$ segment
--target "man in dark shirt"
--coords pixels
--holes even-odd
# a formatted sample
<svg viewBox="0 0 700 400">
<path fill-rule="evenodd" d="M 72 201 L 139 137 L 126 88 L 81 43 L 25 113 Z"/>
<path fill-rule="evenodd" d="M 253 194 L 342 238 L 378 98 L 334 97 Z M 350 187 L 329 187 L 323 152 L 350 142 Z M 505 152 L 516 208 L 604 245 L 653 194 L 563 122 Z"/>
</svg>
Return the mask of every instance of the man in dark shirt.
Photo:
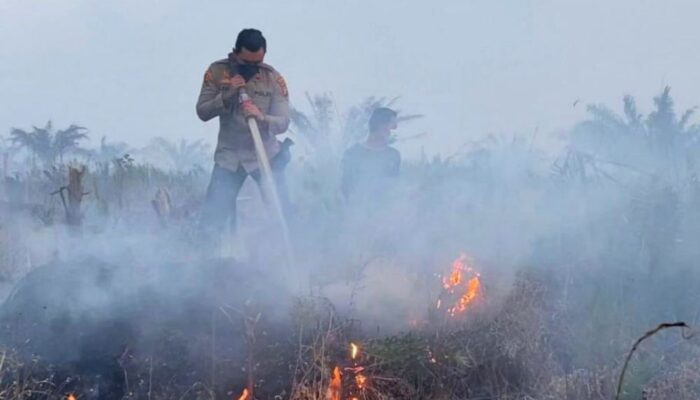
<svg viewBox="0 0 700 400">
<path fill-rule="evenodd" d="M 342 162 L 342 191 L 346 199 L 361 197 L 366 198 L 373 198 L 386 192 L 387 187 L 398 177 L 401 160 L 399 151 L 390 146 L 391 131 L 397 128 L 397 113 L 389 108 L 381 107 L 374 110 L 369 120 L 369 135 L 364 143 L 357 144 L 345 151 Z"/>
</svg>

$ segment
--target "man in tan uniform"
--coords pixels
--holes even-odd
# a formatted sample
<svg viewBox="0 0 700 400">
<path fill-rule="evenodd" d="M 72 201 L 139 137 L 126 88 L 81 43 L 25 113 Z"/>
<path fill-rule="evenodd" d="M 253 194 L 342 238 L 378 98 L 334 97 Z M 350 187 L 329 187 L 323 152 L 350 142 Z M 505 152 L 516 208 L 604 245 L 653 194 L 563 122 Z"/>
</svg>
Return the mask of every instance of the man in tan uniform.
<svg viewBox="0 0 700 400">
<path fill-rule="evenodd" d="M 214 157 L 215 163 L 202 212 L 202 224 L 205 229 L 222 230 L 229 217 L 235 226 L 236 198 L 248 174 L 260 184 L 261 177 L 253 140 L 246 120 L 251 117 L 257 120 L 283 208 L 288 208 L 289 203 L 284 174 L 284 169 L 289 160 L 288 147 L 291 141 L 279 142 L 275 135 L 285 133 L 289 124 L 289 106 L 287 86 L 282 76 L 270 66 L 262 62 L 266 53 L 266 40 L 260 31 L 253 29 L 245 29 L 239 33 L 234 50 L 227 58 L 211 64 L 205 74 L 196 109 L 198 117 L 205 122 L 219 116 L 218 142 Z M 253 102 L 239 103 L 240 90 L 245 90 Z"/>
</svg>

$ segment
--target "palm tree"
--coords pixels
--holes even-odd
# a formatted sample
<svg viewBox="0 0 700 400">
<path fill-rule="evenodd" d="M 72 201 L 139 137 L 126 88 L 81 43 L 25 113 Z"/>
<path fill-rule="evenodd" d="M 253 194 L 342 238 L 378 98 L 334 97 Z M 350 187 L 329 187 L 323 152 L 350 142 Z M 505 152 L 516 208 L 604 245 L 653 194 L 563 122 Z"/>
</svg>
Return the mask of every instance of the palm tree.
<svg viewBox="0 0 700 400">
<path fill-rule="evenodd" d="M 1 134 L 0 136 L 0 154 L 3 154 L 9 152 L 10 148 L 7 144 L 9 141 L 9 139 L 4 137 Z"/>
<path fill-rule="evenodd" d="M 363 140 L 367 136 L 369 119 L 374 110 L 381 107 L 388 107 L 396 110 L 398 114 L 397 120 L 399 123 L 424 117 L 420 114 L 404 114 L 399 110 L 394 108 L 400 97 L 391 98 L 370 96 L 357 105 L 350 107 L 346 113 L 342 130 L 342 146 L 346 148 Z"/>
<path fill-rule="evenodd" d="M 106 137 L 103 135 L 100 141 L 100 146 L 96 149 L 90 151 L 90 156 L 97 160 L 99 162 L 108 162 L 121 157 L 126 154 L 130 153 L 130 148 L 128 144 L 123 142 L 108 142 Z"/>
<path fill-rule="evenodd" d="M 32 155 L 32 163 L 34 164 L 36 158 L 40 159 L 46 166 L 53 165 L 58 157 L 62 163 L 64 154 L 75 151 L 79 149 L 79 142 L 87 138 L 87 132 L 86 128 L 72 124 L 68 128 L 54 132 L 52 122 L 48 121 L 46 125 L 42 128 L 33 126 L 31 131 L 27 131 L 19 128 L 12 128 L 10 134 L 10 141 L 16 146 L 27 149 Z"/>
<path fill-rule="evenodd" d="M 308 145 L 317 151 L 330 151 L 331 141 L 331 136 L 333 132 L 334 114 L 336 114 L 335 103 L 331 95 L 325 93 L 318 95 L 311 95 L 307 92 L 305 95 L 311 111 L 310 116 L 293 107 L 290 109 L 290 118 L 293 129 L 298 135 L 299 139 L 306 141 Z"/>
<path fill-rule="evenodd" d="M 59 160 L 62 164 L 64 155 L 64 154 L 75 151 L 79 149 L 79 142 L 88 138 L 87 129 L 83 127 L 72 124 L 67 129 L 56 131 L 53 137 L 52 147 L 53 151 L 52 150 L 54 161 L 57 156 Z"/>
<path fill-rule="evenodd" d="M 379 107 L 394 107 L 399 98 L 376 97 L 372 96 L 365 99 L 358 104 L 349 108 L 343 115 L 338 112 L 334 98 L 330 94 L 311 95 L 307 93 L 306 97 L 310 110 L 308 114 L 296 108 L 291 108 L 290 117 L 292 127 L 291 131 L 296 134 L 299 139 L 305 141 L 317 155 L 337 155 L 346 148 L 363 140 L 367 135 L 367 125 L 372 112 Z M 404 114 L 397 110 L 399 114 L 398 122 L 407 121 L 423 117 L 418 114 Z"/>
<path fill-rule="evenodd" d="M 44 128 L 39 128 L 34 126 L 32 131 L 27 131 L 16 128 L 12 128 L 10 134 L 10 140 L 12 144 L 18 147 L 27 149 L 32 155 L 32 166 L 34 167 L 36 163 L 36 158 L 43 160 L 48 160 L 50 153 L 50 148 L 51 140 L 49 132 L 52 128 L 51 122 L 50 120 Z"/>
<path fill-rule="evenodd" d="M 177 143 L 162 137 L 155 137 L 147 147 L 147 150 L 151 150 L 164 155 L 171 161 L 176 170 L 182 171 L 190 169 L 197 166 L 202 166 L 209 157 L 210 149 L 209 145 L 200 140 L 189 142 L 184 139 Z"/>
<path fill-rule="evenodd" d="M 689 123 L 696 108 L 685 111 L 679 119 L 675 113 L 669 86 L 660 94 L 654 98 L 654 110 L 645 117 L 638 112 L 635 101 L 631 96 L 626 96 L 623 101 L 624 108 L 623 115 L 617 115 L 605 106 L 595 105 L 587 106 L 591 118 L 578 124 L 572 132 L 571 150 L 590 155 L 599 162 L 645 173 L 678 181 L 696 168 L 695 162 L 700 148 L 700 125 Z"/>
<path fill-rule="evenodd" d="M 2 174 L 0 174 L 0 178 L 7 176 L 8 170 L 7 172 L 8 167 L 10 154 L 9 149 L 6 145 L 7 139 L 1 136 L 0 137 L 0 168 L 2 168 Z"/>
<path fill-rule="evenodd" d="M 679 243 L 692 241 L 695 237 L 687 234 L 695 228 L 682 218 L 682 212 L 696 208 L 692 203 L 686 202 L 686 196 L 695 185 L 698 169 L 697 161 L 700 155 L 700 125 L 690 123 L 696 108 L 683 112 L 680 117 L 676 114 L 670 88 L 666 87 L 660 94 L 653 99 L 654 107 L 646 116 L 639 112 L 633 98 L 627 95 L 623 101 L 623 112 L 621 116 L 602 106 L 588 106 L 591 118 L 577 125 L 572 132 L 571 151 L 584 156 L 578 158 L 588 166 L 597 167 L 597 173 L 603 173 L 608 178 L 625 185 L 628 190 L 630 205 L 625 212 L 626 228 L 634 234 L 634 257 L 642 257 L 649 266 L 649 271 L 655 271 L 666 261 L 670 259 L 673 248 Z"/>
</svg>

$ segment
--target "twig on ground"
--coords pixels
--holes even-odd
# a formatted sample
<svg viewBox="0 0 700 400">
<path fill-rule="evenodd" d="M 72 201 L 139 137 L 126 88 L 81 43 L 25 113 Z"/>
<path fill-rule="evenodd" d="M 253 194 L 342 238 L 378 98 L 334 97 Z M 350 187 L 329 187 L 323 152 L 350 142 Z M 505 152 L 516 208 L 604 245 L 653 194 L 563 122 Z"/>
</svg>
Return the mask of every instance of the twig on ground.
<svg viewBox="0 0 700 400">
<path fill-rule="evenodd" d="M 637 349 L 641 342 L 645 340 L 659 332 L 665 329 L 674 328 L 690 328 L 685 322 L 675 322 L 673 323 L 661 323 L 655 328 L 647 332 L 636 341 L 626 357 L 618 382 L 615 398 L 615 400 L 619 400 L 624 379 L 627 368 L 632 356 Z"/>
</svg>

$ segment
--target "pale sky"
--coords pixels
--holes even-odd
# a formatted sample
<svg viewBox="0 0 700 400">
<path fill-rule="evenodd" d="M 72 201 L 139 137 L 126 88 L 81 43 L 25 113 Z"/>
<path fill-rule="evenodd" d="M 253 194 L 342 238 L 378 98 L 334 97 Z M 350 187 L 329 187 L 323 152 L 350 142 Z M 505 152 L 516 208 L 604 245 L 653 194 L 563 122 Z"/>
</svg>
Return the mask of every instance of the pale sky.
<svg viewBox="0 0 700 400">
<path fill-rule="evenodd" d="M 89 127 L 95 144 L 101 135 L 143 146 L 152 136 L 216 140 L 217 122 L 202 123 L 195 115 L 194 106 L 206 66 L 229 53 L 240 28 L 259 27 L 268 38 L 268 61 L 286 77 L 294 104 L 304 109 L 304 92 L 332 92 L 343 109 L 367 96 L 402 96 L 400 109 L 426 114 L 423 120 L 403 127 L 398 134 L 430 133 L 406 147 L 424 146 L 429 153 L 449 154 L 460 144 L 488 133 L 530 135 L 538 128 L 543 141 L 549 133 L 565 129 L 584 116 L 584 103 L 604 103 L 619 109 L 624 94 L 636 95 L 643 110 L 650 106 L 651 97 L 670 84 L 680 109 L 700 104 L 700 55 L 698 51 L 700 2 L 624 0 L 550 1 L 325 1 L 317 0 L 276 1 L 18 0 L 0 0 L 0 135 L 7 136 L 11 127 L 31 127 L 52 119 L 60 127 L 74 122 Z M 571 107 L 577 98 L 582 105 Z"/>
</svg>

